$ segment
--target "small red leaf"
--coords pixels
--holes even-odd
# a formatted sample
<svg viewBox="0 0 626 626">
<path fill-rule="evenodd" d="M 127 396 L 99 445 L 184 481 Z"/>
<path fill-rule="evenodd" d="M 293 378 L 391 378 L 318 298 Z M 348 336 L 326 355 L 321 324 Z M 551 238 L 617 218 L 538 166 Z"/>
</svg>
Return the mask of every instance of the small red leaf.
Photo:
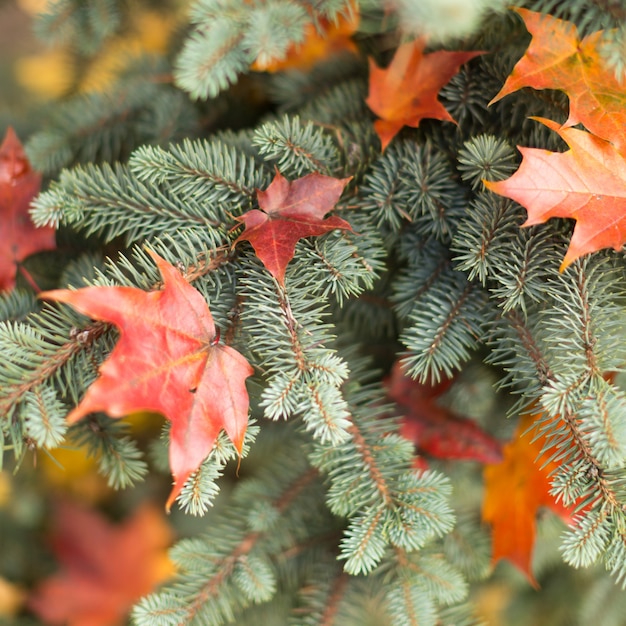
<svg viewBox="0 0 626 626">
<path fill-rule="evenodd" d="M 266 268 L 282 286 L 286 268 L 293 257 L 298 240 L 306 237 L 319 236 L 336 229 L 352 230 L 350 224 L 337 216 L 323 217 L 335 206 L 350 178 L 338 179 L 316 173 L 310 174 L 290 182 L 278 172 L 266 191 L 258 190 L 258 199 L 260 208 L 249 211 L 237 219 L 245 224 L 245 231 L 234 241 L 233 246 L 242 241 L 249 241 Z"/>
<path fill-rule="evenodd" d="M 478 426 L 473 420 L 459 416 L 438 404 L 437 400 L 447 389 L 453 381 L 445 381 L 434 386 L 419 383 L 403 373 L 400 362 L 395 363 L 388 385 L 388 394 L 403 410 L 404 414 L 401 429 L 401 433 L 415 444 L 417 451 L 434 458 L 476 461 L 482 463 L 497 463 L 502 457 L 501 444 Z"/>
<path fill-rule="evenodd" d="M 32 169 L 21 144 L 13 129 L 9 127 L 0 148 L 0 242 L 0 290 L 10 289 L 14 286 L 18 263 L 33 253 L 55 249 L 55 230 L 49 227 L 37 228 L 30 219 L 29 208 L 32 199 L 39 191 L 42 177 Z"/>
</svg>

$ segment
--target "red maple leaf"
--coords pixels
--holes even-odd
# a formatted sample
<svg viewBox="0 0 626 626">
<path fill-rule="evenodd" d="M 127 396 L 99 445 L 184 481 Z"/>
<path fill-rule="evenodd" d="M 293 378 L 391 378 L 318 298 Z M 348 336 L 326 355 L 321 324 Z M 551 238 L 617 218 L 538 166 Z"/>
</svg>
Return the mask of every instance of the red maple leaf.
<svg viewBox="0 0 626 626">
<path fill-rule="evenodd" d="M 31 594 L 27 604 L 46 624 L 70 626 L 115 626 L 124 624 L 132 605 L 173 573 L 173 568 L 167 557 L 166 550 L 172 539 L 172 534 L 162 515 L 149 505 L 140 506 L 123 524 L 113 525 L 96 512 L 62 500 L 57 505 L 54 513 L 51 536 L 51 546 L 60 567 L 59 571 L 43 581 Z"/>
<path fill-rule="evenodd" d="M 335 206 L 350 178 L 340 179 L 313 173 L 290 182 L 277 171 L 275 177 L 266 190 L 257 192 L 260 209 L 252 209 L 236 219 L 245 224 L 245 231 L 234 241 L 233 246 L 239 242 L 246 240 L 250 242 L 259 258 L 266 268 L 279 283 L 283 286 L 286 268 L 294 255 L 297 242 L 302 238 L 321 235 L 338 228 L 352 230 L 350 224 L 337 216 L 323 217 Z"/>
<path fill-rule="evenodd" d="M 369 95 L 366 101 L 368 106 L 380 119 L 374 123 L 375 129 L 381 141 L 383 151 L 403 126 L 418 127 L 422 119 L 429 118 L 457 123 L 437 98 L 439 91 L 458 71 L 462 64 L 483 53 L 478 51 L 465 52 L 438 51 L 424 55 L 425 39 L 419 39 L 400 46 L 388 67 L 384 69 L 379 68 L 374 61 L 370 59 Z"/>
<path fill-rule="evenodd" d="M 32 169 L 21 144 L 13 129 L 9 127 L 0 148 L 0 238 L 2 242 L 0 250 L 0 290 L 10 289 L 14 286 L 18 264 L 31 254 L 55 248 L 55 230 L 49 227 L 37 228 L 32 222 L 28 213 L 31 200 L 39 191 L 42 177 Z"/>
<path fill-rule="evenodd" d="M 241 452 L 247 424 L 249 402 L 245 381 L 254 371 L 243 356 L 231 347 L 220 344 L 212 316 L 204 299 L 184 278 L 178 270 L 155 253 L 150 252 L 163 278 L 163 290 L 147 292 L 131 287 L 89 287 L 77 290 L 56 290 L 42 293 L 41 297 L 69 304 L 80 312 L 93 318 L 115 324 L 120 329 L 120 339 L 108 358 L 100 367 L 99 377 L 91 386 L 80 403 L 66 418 L 72 424 L 91 412 L 104 411 L 114 418 L 138 411 L 158 411 L 171 421 L 169 460 L 175 482 L 167 503 L 168 509 L 180 492 L 190 474 L 197 469 L 210 452 L 221 429 L 225 430 L 237 449 Z"/>
<path fill-rule="evenodd" d="M 417 451 L 434 458 L 476 461 L 483 463 L 495 463 L 502 459 L 501 443 L 484 431 L 473 420 L 459 416 L 437 403 L 438 399 L 453 384 L 451 379 L 433 386 L 417 382 L 403 372 L 399 362 L 395 362 L 388 384 L 388 394 L 403 410 L 401 433 L 415 444 Z"/>
<path fill-rule="evenodd" d="M 571 149 L 564 153 L 554 153 L 546 150 L 519 147 L 524 159 L 518 170 L 507 180 L 496 182 L 485 181 L 485 185 L 494 192 L 517 201 L 528 210 L 528 218 L 524 226 L 542 223 L 553 217 L 566 217 L 576 219 L 576 224 L 570 244 L 561 266 L 562 271 L 576 259 L 588 253 L 611 247 L 619 251 L 626 242 L 626 154 L 611 143 L 584 131 L 571 128 L 564 128 L 552 121 L 540 118 L 534 118 L 558 133 Z"/>
<path fill-rule="evenodd" d="M 572 126 L 581 123 L 591 132 L 612 142 L 616 145 L 621 145 L 626 137 L 626 92 L 623 84 L 616 78 L 614 70 L 610 67 L 601 51 L 605 36 L 604 31 L 598 31 L 581 40 L 573 23 L 548 15 L 521 8 L 515 8 L 533 37 L 525 54 L 516 65 L 492 103 L 524 87 L 539 89 L 557 89 L 567 93 L 570 103 L 570 114 L 564 126 Z"/>
<path fill-rule="evenodd" d="M 557 503 L 550 493 L 550 475 L 559 465 L 554 461 L 544 464 L 538 459 L 545 445 L 545 437 L 529 433 L 528 431 L 540 414 L 529 414 L 521 419 L 516 432 L 510 442 L 504 446 L 504 459 L 499 463 L 486 466 L 484 470 L 485 492 L 482 509 L 482 519 L 492 525 L 492 538 L 493 544 L 492 559 L 494 563 L 503 558 L 508 559 L 524 573 L 532 585 L 538 587 L 531 570 L 531 556 L 536 534 L 536 515 L 540 507 L 548 507 L 567 522 L 571 521 L 572 508 L 568 509 L 561 503 Z M 549 450 L 544 453 L 545 457 L 551 456 Z"/>
</svg>

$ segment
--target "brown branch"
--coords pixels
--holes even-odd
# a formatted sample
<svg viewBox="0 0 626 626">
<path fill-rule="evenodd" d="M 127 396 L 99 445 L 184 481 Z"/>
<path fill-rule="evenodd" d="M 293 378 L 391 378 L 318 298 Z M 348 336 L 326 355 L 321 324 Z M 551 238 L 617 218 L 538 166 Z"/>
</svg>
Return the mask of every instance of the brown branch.
<svg viewBox="0 0 626 626">
<path fill-rule="evenodd" d="M 431 356 L 437 351 L 447 332 L 447 331 L 457 317 L 461 308 L 469 296 L 474 287 L 473 283 L 469 283 L 452 308 L 443 323 L 434 337 L 428 350 L 429 357 Z"/>
<path fill-rule="evenodd" d="M 519 340 L 534 364 L 539 382 L 542 387 L 555 378 L 540 348 L 521 315 L 516 310 L 511 310 L 505 316 L 517 334 Z"/>
<path fill-rule="evenodd" d="M 355 444 L 365 463 L 369 469 L 370 475 L 378 490 L 382 497 L 385 506 L 391 505 L 392 501 L 390 490 L 377 464 L 372 451 L 356 424 L 352 421 L 352 425 L 348 428 L 348 432 L 352 437 Z"/>
<path fill-rule="evenodd" d="M 332 589 L 333 589 L 328 599 L 325 610 L 319 622 L 319 626 L 334 626 L 336 616 L 339 609 L 340 603 L 343 598 L 349 582 L 349 576 L 343 572 L 335 579 Z"/>
<path fill-rule="evenodd" d="M 6 391 L 0 401 L 0 414 L 7 415 L 15 404 L 17 404 L 28 391 L 51 377 L 74 356 L 91 345 L 108 330 L 109 325 L 102 322 L 96 322 L 83 329 L 73 337 L 70 331 L 70 340 L 60 345 L 56 353 L 50 356 L 39 366 L 25 374 L 22 383 Z"/>
<path fill-rule="evenodd" d="M 249 554 L 266 534 L 262 532 L 251 532 L 246 534 L 230 554 L 223 558 L 219 570 L 204 586 L 196 598 L 189 605 L 186 611 L 184 621 L 180 621 L 180 626 L 184 626 L 193 620 L 201 606 L 214 597 L 218 595 L 220 587 L 232 573 L 239 559 Z M 295 499 L 318 475 L 317 469 L 312 468 L 300 476 L 295 482 L 291 484 L 279 498 L 275 500 L 274 505 L 281 514 L 292 504 Z"/>
<path fill-rule="evenodd" d="M 621 23 L 626 22 L 626 8 L 621 0 L 592 0 L 592 2 L 598 6 L 601 10 L 609 14 L 616 22 Z"/>
</svg>

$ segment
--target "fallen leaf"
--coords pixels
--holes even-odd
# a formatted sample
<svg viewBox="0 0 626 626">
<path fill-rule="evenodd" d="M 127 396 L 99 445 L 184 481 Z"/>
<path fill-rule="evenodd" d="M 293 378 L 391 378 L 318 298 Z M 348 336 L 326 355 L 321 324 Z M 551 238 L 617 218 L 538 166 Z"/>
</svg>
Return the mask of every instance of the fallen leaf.
<svg viewBox="0 0 626 626">
<path fill-rule="evenodd" d="M 240 453 L 247 425 L 249 401 L 245 381 L 254 371 L 244 357 L 231 347 L 221 344 L 209 309 L 202 295 L 188 283 L 177 269 L 154 253 L 150 252 L 163 278 L 163 290 L 147 292 L 133 287 L 89 287 L 77 290 L 56 290 L 42 293 L 40 297 L 69 304 L 78 311 L 95 319 L 115 324 L 120 329 L 120 339 L 108 358 L 100 367 L 99 377 L 87 391 L 81 402 L 66 418 L 72 424 L 92 412 L 103 411 L 116 418 L 139 411 L 159 412 L 172 422 L 169 452 L 170 465 L 175 483 L 166 505 L 168 509 L 179 494 L 187 479 L 200 465 L 210 452 L 221 429 L 225 430 Z"/>
<path fill-rule="evenodd" d="M 418 39 L 412 42 L 401 45 L 387 68 L 382 69 L 370 58 L 369 94 L 366 102 L 368 106 L 380 119 L 375 122 L 374 126 L 384 150 L 395 135 L 400 131 L 403 126 L 418 127 L 422 119 L 428 118 L 457 123 L 437 98 L 439 91 L 459 70 L 462 64 L 483 53 L 478 51 L 466 52 L 440 51 L 424 54 L 425 39 Z"/>
<path fill-rule="evenodd" d="M 333 21 L 322 18 L 318 19 L 318 25 L 310 24 L 306 27 L 303 43 L 291 45 L 285 55 L 284 59 L 258 58 L 251 66 L 251 70 L 273 73 L 286 70 L 293 70 L 308 71 L 315 64 L 341 52 L 357 53 L 357 48 L 352 38 L 359 25 L 358 11 L 354 7 L 348 17 L 341 15 Z"/>
<path fill-rule="evenodd" d="M 21 144 L 13 129 L 9 127 L 0 148 L 0 238 L 2 242 L 0 250 L 0 290 L 8 290 L 14 287 L 18 264 L 32 253 L 55 249 L 55 229 L 46 227 L 37 229 L 30 218 L 29 207 L 32 199 L 39 191 L 42 177 L 32 169 Z"/>
<path fill-rule="evenodd" d="M 561 266 L 562 271 L 576 259 L 586 254 L 605 248 L 621 249 L 626 241 L 626 155 L 611 143 L 584 131 L 561 127 L 558 123 L 541 118 L 534 118 L 561 136 L 571 149 L 564 153 L 555 153 L 540 149 L 519 147 L 523 160 L 518 170 L 507 180 L 496 182 L 484 181 L 486 186 L 495 193 L 515 200 L 527 209 L 528 219 L 523 225 L 528 226 L 542 223 L 553 217 L 564 217 L 576 220 L 576 224 L 570 244 Z"/>
<path fill-rule="evenodd" d="M 294 255 L 297 242 L 302 238 L 321 235 L 336 229 L 352 230 L 350 224 L 337 216 L 323 217 L 335 206 L 350 178 L 338 179 L 316 173 L 310 174 L 290 182 L 277 171 L 275 177 L 266 190 L 258 190 L 258 200 L 260 209 L 254 209 L 237 218 L 245 225 L 245 231 L 234 241 L 233 246 L 242 241 L 249 241 L 265 267 L 279 283 L 283 286 L 286 268 Z"/>
<path fill-rule="evenodd" d="M 539 507 L 547 507 L 566 521 L 571 521 L 572 511 L 556 501 L 549 492 L 551 487 L 549 477 L 559 464 L 553 460 L 545 465 L 538 459 L 545 444 L 545 437 L 527 432 L 542 414 L 529 414 L 522 417 L 512 440 L 503 447 L 504 458 L 500 463 L 488 465 L 484 468 L 485 490 L 482 508 L 482 520 L 491 524 L 493 545 L 492 558 L 493 564 L 502 559 L 508 559 L 523 572 L 534 587 L 538 586 L 531 570 L 531 557 L 536 535 L 536 517 Z M 545 456 L 550 456 L 550 451 L 546 451 Z"/>
<path fill-rule="evenodd" d="M 141 505 L 128 519 L 115 526 L 96 512 L 66 501 L 59 501 L 55 509 L 50 543 L 60 569 L 41 583 L 31 594 L 27 604 L 46 624 L 73 626 L 115 626 L 125 624 L 132 605 L 173 574 L 173 568 L 166 551 L 172 540 L 172 532 L 160 513 L 150 505 Z"/>
<path fill-rule="evenodd" d="M 524 87 L 561 90 L 567 94 L 570 102 L 569 118 L 564 125 L 571 126 L 581 123 L 592 133 L 621 146 L 626 138 L 626 92 L 623 84 L 618 81 L 613 70 L 606 61 L 601 50 L 606 33 L 600 30 L 580 40 L 575 24 L 549 15 L 520 8 L 513 8 L 522 18 L 532 38 L 526 53 L 515 66 L 499 93 L 493 98 L 492 103 Z"/>
<path fill-rule="evenodd" d="M 404 373 L 399 362 L 396 361 L 387 385 L 388 396 L 398 404 L 403 411 L 401 434 L 414 443 L 418 452 L 434 458 L 474 461 L 482 463 L 496 463 L 502 459 L 501 444 L 471 419 L 459 416 L 437 403 L 439 399 L 452 384 L 452 380 L 447 380 L 433 386 L 420 383 Z"/>
</svg>

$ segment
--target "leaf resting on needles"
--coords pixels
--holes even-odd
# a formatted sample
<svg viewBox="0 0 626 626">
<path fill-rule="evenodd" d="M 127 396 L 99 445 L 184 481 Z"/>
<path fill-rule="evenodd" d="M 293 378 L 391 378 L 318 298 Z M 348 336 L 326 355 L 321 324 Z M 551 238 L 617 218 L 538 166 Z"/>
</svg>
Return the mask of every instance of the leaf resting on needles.
<svg viewBox="0 0 626 626">
<path fill-rule="evenodd" d="M 554 153 L 547 150 L 519 147 L 524 159 L 518 170 L 508 180 L 484 183 L 491 191 L 515 200 L 528 210 L 528 218 L 524 226 L 542 223 L 553 217 L 575 218 L 576 224 L 570 244 L 561 266 L 562 270 L 582 255 L 605 248 L 621 249 L 626 241 L 626 155 L 609 142 L 581 130 L 563 127 L 552 121 L 540 118 L 534 118 L 561 136 L 571 149 L 564 153 Z"/>
<path fill-rule="evenodd" d="M 15 283 L 17 264 L 33 253 L 55 249 L 55 232 L 53 228 L 47 227 L 37 228 L 30 219 L 29 208 L 32 199 L 40 191 L 41 175 L 33 171 L 15 132 L 9 127 L 0 148 L 0 290 L 11 289 Z"/>
<path fill-rule="evenodd" d="M 459 70 L 460 66 L 475 57 L 484 53 L 477 51 L 463 52 L 438 51 L 424 55 L 425 40 L 419 39 L 412 42 L 401 45 L 387 68 L 381 69 L 370 58 L 370 70 L 369 93 L 366 104 L 380 119 L 375 122 L 374 126 L 384 150 L 393 138 L 403 126 L 418 127 L 422 119 L 428 118 L 457 123 L 437 98 L 439 92 Z"/>
<path fill-rule="evenodd" d="M 403 413 L 401 433 L 414 443 L 418 452 L 434 458 L 496 463 L 502 459 L 501 443 L 487 433 L 473 420 L 457 415 L 437 402 L 440 396 L 447 391 L 453 381 L 447 380 L 434 386 L 420 383 L 404 373 L 399 361 L 394 364 L 387 386 L 389 397 L 399 405 Z"/>
<path fill-rule="evenodd" d="M 266 190 L 257 190 L 260 209 L 254 209 L 247 212 L 237 219 L 245 224 L 245 231 L 234 241 L 233 246 L 239 242 L 246 240 L 250 242 L 259 258 L 266 268 L 279 283 L 283 286 L 286 268 L 294 255 L 297 242 L 302 238 L 322 235 L 335 229 L 352 230 L 350 224 L 338 216 L 323 217 L 335 206 L 350 178 L 338 179 L 316 173 L 310 174 L 290 182 L 277 171 L 275 177 Z"/>
<path fill-rule="evenodd" d="M 212 316 L 204 299 L 184 278 L 177 269 L 153 252 L 149 252 L 158 267 L 163 279 L 163 289 L 148 292 L 132 287 L 89 287 L 77 290 L 56 290 L 42 293 L 41 297 L 69 304 L 78 311 L 95 319 L 112 323 L 120 329 L 120 339 L 108 358 L 100 367 L 99 377 L 91 386 L 80 403 L 67 417 L 72 424 L 92 412 L 103 411 L 116 418 L 138 411 L 158 411 L 172 422 L 169 452 L 170 465 L 175 482 L 166 505 L 168 509 L 180 493 L 185 482 L 209 454 L 221 429 L 225 430 L 237 450 L 241 452 L 248 419 L 249 398 L 244 381 L 254 372 L 244 357 L 231 347 L 220 344 Z"/>
<path fill-rule="evenodd" d="M 531 556 L 536 536 L 536 518 L 538 509 L 543 506 L 547 507 L 566 521 L 571 521 L 571 511 L 556 501 L 550 493 L 550 475 L 559 466 L 555 460 L 544 465 L 538 458 L 545 445 L 545 436 L 536 437 L 532 434 L 527 432 L 539 415 L 530 413 L 521 419 L 516 432 L 510 442 L 504 446 L 504 459 L 500 463 L 486 466 L 484 470 L 485 492 L 482 509 L 482 519 L 492 525 L 493 550 L 491 559 L 494 563 L 503 558 L 508 559 L 524 573 L 532 585 L 538 587 L 531 570 Z M 545 452 L 546 458 L 551 455 L 551 449 Z"/>
<path fill-rule="evenodd" d="M 606 61 L 601 50 L 606 32 L 598 31 L 580 40 L 574 23 L 545 14 L 533 12 L 522 8 L 514 8 L 516 12 L 521 16 L 532 38 L 526 53 L 515 66 L 499 93 L 493 98 L 492 103 L 524 87 L 539 89 L 556 89 L 566 92 L 570 102 L 569 117 L 564 126 L 572 126 L 581 123 L 591 132 L 621 147 L 626 139 L 626 92 L 623 84 L 618 81 L 613 70 Z"/>
</svg>

